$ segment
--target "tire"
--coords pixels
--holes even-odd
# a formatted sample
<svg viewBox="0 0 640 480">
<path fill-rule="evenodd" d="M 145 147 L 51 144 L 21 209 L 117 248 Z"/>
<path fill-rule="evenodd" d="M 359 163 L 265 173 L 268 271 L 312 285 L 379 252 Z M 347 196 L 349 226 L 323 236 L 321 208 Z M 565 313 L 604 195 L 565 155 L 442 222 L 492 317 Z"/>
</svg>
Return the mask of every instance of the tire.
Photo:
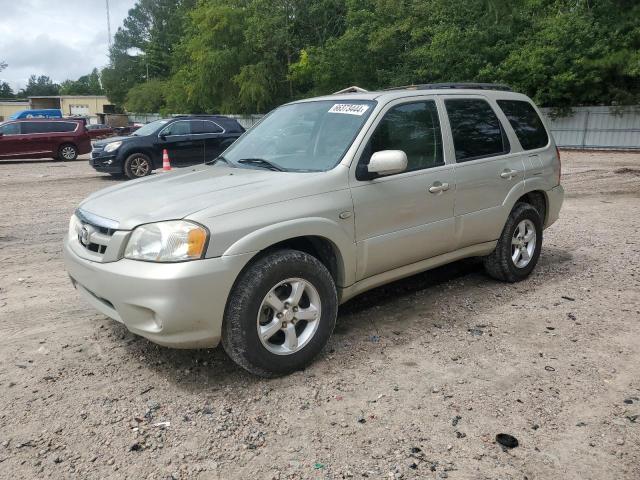
<svg viewBox="0 0 640 480">
<path fill-rule="evenodd" d="M 512 283 L 521 281 L 527 278 L 536 266 L 540 254 L 543 238 L 543 224 L 539 213 L 531 204 L 517 203 L 511 211 L 494 251 L 488 256 L 484 258 L 484 267 L 489 276 L 501 281 Z M 528 236 L 536 242 L 531 246 L 530 241 L 525 241 Z M 516 250 L 520 250 L 520 254 L 516 255 Z"/>
<path fill-rule="evenodd" d="M 313 256 L 297 250 L 278 250 L 259 258 L 249 265 L 240 275 L 231 291 L 227 304 L 222 329 L 222 345 L 230 358 L 249 372 L 264 377 L 276 377 L 302 369 L 309 365 L 325 346 L 332 333 L 337 316 L 338 302 L 335 284 L 327 268 Z M 303 288 L 299 301 L 295 302 L 294 285 Z M 275 308 L 271 305 L 278 304 L 283 308 Z M 295 337 L 295 344 L 288 342 Z M 258 329 L 262 330 L 264 335 L 258 334 Z"/>
<path fill-rule="evenodd" d="M 153 169 L 153 165 L 149 156 L 141 153 L 133 153 L 126 158 L 124 165 L 124 174 L 130 179 L 141 178 L 150 174 Z"/>
<path fill-rule="evenodd" d="M 61 161 L 73 161 L 77 159 L 78 153 L 77 148 L 72 144 L 64 144 L 59 147 L 57 159 Z"/>
</svg>

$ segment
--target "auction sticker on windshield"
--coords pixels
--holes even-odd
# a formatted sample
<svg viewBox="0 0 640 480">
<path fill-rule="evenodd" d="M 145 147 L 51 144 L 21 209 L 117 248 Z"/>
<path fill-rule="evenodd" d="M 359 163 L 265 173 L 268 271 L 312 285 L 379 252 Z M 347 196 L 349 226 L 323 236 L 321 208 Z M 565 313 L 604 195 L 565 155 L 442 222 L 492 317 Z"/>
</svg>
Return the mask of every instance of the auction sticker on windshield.
<svg viewBox="0 0 640 480">
<path fill-rule="evenodd" d="M 361 116 L 368 110 L 369 106 L 361 104 L 334 104 L 329 111 L 329 113 L 335 113 L 355 115 Z"/>
</svg>

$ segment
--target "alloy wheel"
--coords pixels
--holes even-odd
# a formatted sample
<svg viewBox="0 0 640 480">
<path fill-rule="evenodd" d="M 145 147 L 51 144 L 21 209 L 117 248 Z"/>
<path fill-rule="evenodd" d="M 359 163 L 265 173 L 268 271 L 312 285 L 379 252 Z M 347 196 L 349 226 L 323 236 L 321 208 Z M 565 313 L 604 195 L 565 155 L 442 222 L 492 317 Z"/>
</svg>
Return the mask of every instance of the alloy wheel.
<svg viewBox="0 0 640 480">
<path fill-rule="evenodd" d="M 523 219 L 517 226 L 512 237 L 511 248 L 511 257 L 514 264 L 517 268 L 525 268 L 530 262 L 533 256 L 535 250 L 537 238 L 536 229 L 532 221 L 528 219 Z"/>
<path fill-rule="evenodd" d="M 257 332 L 263 346 L 272 353 L 279 355 L 288 355 L 298 352 L 308 344 L 315 335 L 320 321 L 321 311 L 321 301 L 317 290 L 309 281 L 299 278 L 290 278 L 279 283 L 272 288 L 263 299 L 257 316 Z"/>
</svg>

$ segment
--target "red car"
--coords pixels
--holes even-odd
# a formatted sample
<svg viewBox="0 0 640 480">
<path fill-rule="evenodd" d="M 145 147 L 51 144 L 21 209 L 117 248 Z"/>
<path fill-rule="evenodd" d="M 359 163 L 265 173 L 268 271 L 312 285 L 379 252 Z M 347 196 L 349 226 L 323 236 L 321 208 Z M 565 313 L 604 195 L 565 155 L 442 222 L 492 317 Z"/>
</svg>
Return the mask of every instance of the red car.
<svg viewBox="0 0 640 480">
<path fill-rule="evenodd" d="M 86 128 L 91 139 L 93 140 L 107 138 L 115 135 L 115 130 L 107 125 L 101 124 L 87 124 Z"/>
<path fill-rule="evenodd" d="M 78 155 L 89 153 L 92 149 L 90 137 L 86 129 L 84 121 L 71 119 L 25 119 L 8 121 L 0 124 L 0 159 L 19 158 L 56 158 L 62 160 L 75 160 Z"/>
</svg>

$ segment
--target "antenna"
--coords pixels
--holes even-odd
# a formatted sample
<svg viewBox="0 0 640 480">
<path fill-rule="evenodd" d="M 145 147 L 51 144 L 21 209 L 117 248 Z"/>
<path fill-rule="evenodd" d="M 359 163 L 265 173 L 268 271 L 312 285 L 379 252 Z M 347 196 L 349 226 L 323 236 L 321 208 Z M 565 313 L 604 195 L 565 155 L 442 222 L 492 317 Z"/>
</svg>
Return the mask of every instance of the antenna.
<svg viewBox="0 0 640 480">
<path fill-rule="evenodd" d="M 108 40 L 109 54 L 112 46 L 111 28 L 110 23 L 110 17 L 109 0 L 105 0 L 106 2 L 106 14 L 107 22 Z"/>
</svg>

